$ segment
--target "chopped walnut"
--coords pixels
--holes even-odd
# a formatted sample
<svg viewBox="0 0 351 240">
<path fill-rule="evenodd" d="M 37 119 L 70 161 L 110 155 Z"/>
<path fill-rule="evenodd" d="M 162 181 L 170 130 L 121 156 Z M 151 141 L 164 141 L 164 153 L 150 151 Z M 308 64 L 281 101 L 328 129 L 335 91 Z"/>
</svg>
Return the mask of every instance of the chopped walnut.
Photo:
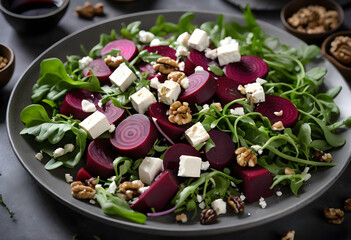
<svg viewBox="0 0 351 240">
<path fill-rule="evenodd" d="M 155 70 L 164 74 L 168 74 L 179 69 L 179 67 L 176 61 L 168 57 L 162 57 L 158 59 L 157 60 L 157 64 L 153 65 L 153 67 Z"/>
<path fill-rule="evenodd" d="M 217 216 L 216 212 L 212 209 L 205 209 L 201 211 L 200 218 L 200 223 L 204 225 L 215 224 L 217 221 Z"/>
<path fill-rule="evenodd" d="M 250 96 L 252 95 L 248 95 L 247 98 L 247 102 L 250 106 L 254 108 L 255 107 L 254 103 L 256 99 L 257 98 Z"/>
<path fill-rule="evenodd" d="M 176 221 L 179 222 L 186 223 L 188 219 L 187 220 L 187 215 L 185 213 L 181 213 L 181 214 L 176 215 Z"/>
<path fill-rule="evenodd" d="M 222 111 L 223 110 L 221 104 L 222 103 L 217 102 L 216 103 L 212 103 L 212 105 L 213 105 L 220 111 Z"/>
<path fill-rule="evenodd" d="M 338 24 L 338 14 L 336 11 L 330 10 L 327 11 L 325 7 L 317 5 L 312 5 L 301 8 L 288 19 L 288 23 L 299 31 L 304 32 L 311 34 L 325 32 L 337 28 Z"/>
<path fill-rule="evenodd" d="M 337 224 L 341 224 L 344 220 L 344 211 L 340 210 L 342 209 L 330 208 L 325 208 L 324 210 L 324 214 L 329 223 Z"/>
<path fill-rule="evenodd" d="M 131 182 L 127 181 L 124 182 L 119 185 L 119 193 L 121 193 L 123 198 L 126 200 L 129 200 L 140 195 L 139 189 L 143 187 L 145 187 L 144 186 L 143 182 L 139 180 L 136 180 Z"/>
<path fill-rule="evenodd" d="M 97 179 L 93 177 L 90 178 L 85 180 L 85 185 L 95 189 L 95 185 L 97 184 Z"/>
<path fill-rule="evenodd" d="M 227 202 L 229 206 L 233 209 L 234 213 L 239 214 L 237 213 L 243 212 L 244 208 L 244 203 L 241 199 L 240 197 L 231 195 L 231 196 L 228 197 Z"/>
<path fill-rule="evenodd" d="M 257 158 L 255 154 L 250 150 L 245 147 L 241 147 L 237 149 L 236 149 L 235 153 L 237 156 L 237 162 L 240 166 L 245 167 L 248 165 L 250 167 L 254 167 L 257 163 Z"/>
<path fill-rule="evenodd" d="M 71 183 L 71 193 L 75 198 L 82 199 L 93 199 L 95 196 L 96 190 L 89 186 L 85 186 L 81 181 L 76 181 Z"/>
<path fill-rule="evenodd" d="M 116 56 L 116 57 L 109 55 L 108 54 L 104 60 L 106 64 L 107 65 L 112 68 L 117 68 L 120 64 L 124 62 L 124 60 L 122 56 Z"/>
<path fill-rule="evenodd" d="M 238 86 L 238 90 L 242 95 L 246 95 L 246 92 L 245 87 L 244 87 L 241 85 Z"/>
<path fill-rule="evenodd" d="M 331 46 L 330 51 L 333 56 L 339 61 L 343 64 L 351 64 L 351 38 L 347 36 L 338 36 L 331 42 Z"/>
<path fill-rule="evenodd" d="M 286 167 L 284 170 L 285 175 L 295 175 L 295 174 L 294 170 L 290 169 L 292 168 Z"/>
<path fill-rule="evenodd" d="M 91 2 L 85 2 L 84 6 L 78 6 L 75 11 L 75 12 L 78 16 L 82 18 L 91 19 L 95 16 L 102 16 L 104 15 L 103 10 L 104 4 L 102 3 L 97 3 L 97 4 L 93 6 Z"/>
<path fill-rule="evenodd" d="M 295 232 L 294 230 L 291 230 L 285 233 L 285 235 L 280 239 L 283 240 L 294 240 Z"/>
<path fill-rule="evenodd" d="M 179 85 L 183 79 L 187 77 L 186 76 L 185 73 L 178 71 L 174 71 L 170 73 L 169 73 L 167 77 L 168 80 L 171 80 L 178 83 Z"/>
<path fill-rule="evenodd" d="M 345 200 L 344 203 L 344 210 L 347 211 L 351 211 L 351 198 L 349 198 Z"/>
<path fill-rule="evenodd" d="M 281 131 L 285 129 L 283 125 L 282 121 L 277 121 L 279 122 L 275 122 L 272 126 L 272 129 L 277 131 Z"/>
<path fill-rule="evenodd" d="M 176 123 L 179 125 L 183 125 L 191 122 L 192 119 L 191 110 L 189 107 L 189 105 L 187 102 L 183 102 L 183 105 L 181 102 L 177 101 L 172 104 L 171 105 L 170 107 L 168 120 L 172 123 Z"/>
<path fill-rule="evenodd" d="M 322 151 L 316 151 L 312 157 L 312 160 L 319 162 L 331 162 L 332 160 L 332 155 L 329 153 L 325 153 Z"/>
</svg>

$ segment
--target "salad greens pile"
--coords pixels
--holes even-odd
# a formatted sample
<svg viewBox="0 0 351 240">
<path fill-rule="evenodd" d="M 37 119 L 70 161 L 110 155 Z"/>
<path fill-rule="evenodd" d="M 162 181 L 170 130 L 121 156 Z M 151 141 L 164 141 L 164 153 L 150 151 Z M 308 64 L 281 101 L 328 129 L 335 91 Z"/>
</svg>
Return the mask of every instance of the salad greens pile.
<svg viewBox="0 0 351 240">
<path fill-rule="evenodd" d="M 331 89 L 324 93 L 319 92 L 328 69 L 321 67 L 307 68 L 307 64 L 319 56 L 320 50 L 317 46 L 302 44 L 300 49 L 293 48 L 280 42 L 278 38 L 266 35 L 257 23 L 253 14 L 248 7 L 242 11 L 247 24 L 241 25 L 235 22 L 226 22 L 224 15 L 219 15 L 216 21 L 206 22 L 198 26 L 191 23 L 195 16 L 193 13 L 186 13 L 180 17 L 178 23 L 168 23 L 162 15 L 158 17 L 155 25 L 149 29 L 163 44 L 175 47 L 176 38 L 183 32 L 191 32 L 197 27 L 207 32 L 213 45 L 219 47 L 219 41 L 229 36 L 238 41 L 241 55 L 252 55 L 260 57 L 267 63 L 269 70 L 264 87 L 265 94 L 276 95 L 289 99 L 299 111 L 298 123 L 292 128 L 285 128 L 283 132 L 273 131 L 270 121 L 259 113 L 255 112 L 245 99 L 237 99 L 224 106 L 221 112 L 213 104 L 207 109 L 197 105 L 198 112 L 193 115 L 193 122 L 201 122 L 207 131 L 217 129 L 229 133 L 237 148 L 244 147 L 251 149 L 251 145 L 259 145 L 264 154 L 257 154 L 258 164 L 268 170 L 274 177 L 272 188 L 278 184 L 289 185 L 294 195 L 298 196 L 298 191 L 308 178 L 307 170 L 333 166 L 337 163 L 313 161 L 313 156 L 316 151 L 328 151 L 342 146 L 346 143 L 344 138 L 333 132 L 342 126 L 351 127 L 351 117 L 335 123 L 339 115 L 339 109 L 333 100 L 341 90 L 341 86 Z M 36 141 L 41 143 L 41 150 L 51 156 L 56 148 L 66 143 L 75 143 L 75 151 L 57 158 L 52 158 L 44 167 L 49 170 L 62 166 L 72 168 L 76 166 L 85 152 L 87 135 L 78 125 L 80 121 L 59 113 L 58 109 L 66 93 L 74 88 L 82 88 L 101 93 L 103 104 L 112 99 L 114 105 L 129 110 L 130 96 L 143 87 L 149 88 L 149 82 L 147 73 L 140 73 L 135 65 L 142 60 L 149 63 L 153 62 L 161 56 L 141 50 L 143 46 L 138 37 L 141 21 L 122 26 L 119 37 L 113 29 L 110 34 L 101 34 L 99 43 L 88 52 L 82 45 L 83 55 L 98 58 L 101 49 L 109 42 L 119 38 L 129 39 L 135 42 L 140 51 L 136 58 L 127 64 L 137 76 L 137 81 L 123 93 L 116 87 L 100 86 L 98 79 L 91 72 L 91 76 L 84 77 L 78 62 L 82 57 L 77 55 L 67 56 L 66 62 L 62 63 L 59 59 L 46 59 L 41 63 L 40 78 L 33 87 L 32 100 L 34 104 L 25 108 L 21 115 L 21 121 L 26 125 L 21 134 L 28 134 L 34 136 Z M 239 194 L 230 182 L 237 184 L 241 181 L 232 177 L 230 168 L 226 168 L 223 172 L 212 169 L 201 174 L 200 178 L 186 180 L 173 201 L 176 211 L 197 211 L 196 196 L 201 194 L 207 208 L 214 199 Z M 108 193 L 102 186 L 97 191 L 97 200 L 106 214 L 118 215 L 139 223 L 145 222 L 145 215 L 133 211 L 127 202 L 118 197 L 118 195 Z M 138 168 L 142 159 L 134 160 L 124 157 L 119 157 L 114 162 L 116 177 L 115 181 L 118 185 L 123 178 L 138 179 Z M 162 157 L 169 145 L 157 141 L 148 155 Z M 246 114 L 242 116 L 230 114 L 229 107 L 233 104 L 242 104 Z M 212 65 L 209 70 L 220 76 L 224 74 L 220 67 Z M 287 176 L 283 170 L 290 167 L 296 174 Z M 101 180 L 106 188 L 113 182 Z"/>
</svg>

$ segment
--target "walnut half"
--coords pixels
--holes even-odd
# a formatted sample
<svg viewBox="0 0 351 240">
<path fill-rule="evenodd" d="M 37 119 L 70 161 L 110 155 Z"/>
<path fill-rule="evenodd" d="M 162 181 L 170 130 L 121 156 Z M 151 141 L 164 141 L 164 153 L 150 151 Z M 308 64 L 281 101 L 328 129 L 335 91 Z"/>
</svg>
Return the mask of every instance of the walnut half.
<svg viewBox="0 0 351 240">
<path fill-rule="evenodd" d="M 347 36 L 339 36 L 335 38 L 331 43 L 330 53 L 339 61 L 343 64 L 351 64 L 351 38 Z"/>
<path fill-rule="evenodd" d="M 245 167 L 248 165 L 250 167 L 254 167 L 257 163 L 257 158 L 255 154 L 250 150 L 245 147 L 241 147 L 237 149 L 236 148 L 235 154 L 237 154 L 237 162 L 240 166 Z"/>
<path fill-rule="evenodd" d="M 71 193 L 75 198 L 82 199 L 93 199 L 95 196 L 96 191 L 92 187 L 84 185 L 81 181 L 76 181 L 71 183 Z"/>
<path fill-rule="evenodd" d="M 169 57 L 162 57 L 158 59 L 157 60 L 157 64 L 153 65 L 154 70 L 160 72 L 164 74 L 168 74 L 179 69 L 178 63 L 174 60 Z"/>
<path fill-rule="evenodd" d="M 179 125 L 183 125 L 191 122 L 192 118 L 191 111 L 189 107 L 189 104 L 186 102 L 181 103 L 180 101 L 177 101 L 172 104 L 171 105 L 170 107 L 168 120 L 172 123 L 176 123 Z"/>
</svg>

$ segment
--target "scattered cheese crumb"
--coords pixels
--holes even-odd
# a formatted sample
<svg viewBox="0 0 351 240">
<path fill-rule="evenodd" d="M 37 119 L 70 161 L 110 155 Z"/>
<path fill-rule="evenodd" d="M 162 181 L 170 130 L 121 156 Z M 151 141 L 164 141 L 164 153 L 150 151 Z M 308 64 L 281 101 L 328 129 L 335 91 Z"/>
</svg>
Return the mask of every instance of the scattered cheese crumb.
<svg viewBox="0 0 351 240">
<path fill-rule="evenodd" d="M 240 198 L 243 202 L 246 198 L 246 196 L 242 194 L 241 193 Z"/>
<path fill-rule="evenodd" d="M 230 181 L 230 185 L 233 187 L 236 187 L 236 184 L 232 181 Z"/>
<path fill-rule="evenodd" d="M 276 195 L 279 197 L 282 196 L 282 192 L 280 191 L 276 191 Z"/>
<path fill-rule="evenodd" d="M 221 199 L 217 199 L 215 200 L 211 203 L 211 207 L 215 210 L 217 215 L 224 214 L 226 214 L 227 210 L 226 209 L 226 202 Z"/>
<path fill-rule="evenodd" d="M 265 207 L 266 209 L 267 204 L 263 197 L 262 196 L 259 200 L 259 203 L 260 207 L 264 209 Z"/>
<path fill-rule="evenodd" d="M 250 213 L 246 214 L 249 216 L 252 214 Z"/>
<path fill-rule="evenodd" d="M 65 153 L 68 153 L 73 151 L 75 147 L 73 144 L 69 143 L 70 144 L 65 144 L 64 147 Z"/>
<path fill-rule="evenodd" d="M 85 99 L 83 99 L 81 103 L 82 108 L 83 112 L 95 112 L 96 110 L 95 104 Z"/>
<path fill-rule="evenodd" d="M 82 69 L 88 66 L 93 60 L 94 59 L 88 56 L 86 56 L 84 57 L 78 61 L 79 67 L 81 69 Z"/>
<path fill-rule="evenodd" d="M 90 198 L 89 203 L 93 205 L 96 204 L 96 201 L 92 199 L 91 200 Z"/>
<path fill-rule="evenodd" d="M 100 100 L 98 101 L 98 105 L 101 109 L 103 106 L 102 100 Z"/>
<path fill-rule="evenodd" d="M 202 162 L 201 163 L 201 170 L 204 171 L 208 170 L 209 166 L 210 168 L 210 163 L 208 161 L 204 161 Z"/>
<path fill-rule="evenodd" d="M 115 131 L 116 127 L 113 123 L 112 125 L 111 123 L 109 131 L 111 133 Z"/>
<path fill-rule="evenodd" d="M 196 196 L 197 202 L 201 203 L 203 200 L 202 196 L 200 195 L 198 195 Z"/>
<path fill-rule="evenodd" d="M 250 147 L 254 150 L 260 155 L 263 153 L 263 150 L 259 149 L 263 146 L 257 145 L 253 145 Z"/>
<path fill-rule="evenodd" d="M 106 191 L 109 193 L 114 194 L 116 192 L 117 188 L 115 181 L 111 182 L 111 183 Z"/>
<path fill-rule="evenodd" d="M 185 62 L 179 62 L 178 65 L 179 71 L 184 71 L 185 67 Z"/>
<path fill-rule="evenodd" d="M 142 187 L 138 189 L 139 193 L 141 194 L 147 191 L 150 187 L 151 186 L 145 186 L 147 187 Z"/>
<path fill-rule="evenodd" d="M 276 116 L 282 116 L 283 114 L 283 110 L 278 111 L 280 112 L 275 111 L 274 114 Z"/>
<path fill-rule="evenodd" d="M 230 113 L 233 115 L 236 115 L 241 116 L 245 115 L 245 113 L 243 107 L 237 107 L 234 109 L 230 109 Z"/>
<path fill-rule="evenodd" d="M 267 80 L 261 78 L 257 78 L 256 81 L 256 83 L 260 83 L 258 84 L 262 85 L 264 84 L 267 83 Z"/>
<path fill-rule="evenodd" d="M 61 148 L 57 148 L 53 153 L 53 157 L 56 158 L 63 156 L 65 154 L 65 150 L 64 149 L 60 147 Z"/>
<path fill-rule="evenodd" d="M 43 159 L 43 154 L 41 152 L 37 152 L 39 153 L 36 153 L 35 158 L 40 161 Z"/>
<path fill-rule="evenodd" d="M 205 207 L 205 203 L 203 202 L 199 203 L 198 205 L 200 209 L 204 209 Z"/>
<path fill-rule="evenodd" d="M 67 183 L 69 183 L 73 182 L 73 177 L 68 173 L 65 174 L 65 179 Z"/>
<path fill-rule="evenodd" d="M 196 67 L 195 67 L 194 71 L 197 72 L 204 71 L 203 67 L 199 66 L 198 66 Z"/>
</svg>

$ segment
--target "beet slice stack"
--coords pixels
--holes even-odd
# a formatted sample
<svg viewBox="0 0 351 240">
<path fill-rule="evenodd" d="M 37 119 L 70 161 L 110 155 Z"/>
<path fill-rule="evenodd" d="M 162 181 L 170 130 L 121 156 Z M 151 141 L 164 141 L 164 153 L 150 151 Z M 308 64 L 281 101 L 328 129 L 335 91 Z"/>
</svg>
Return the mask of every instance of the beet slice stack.
<svg viewBox="0 0 351 240">
<path fill-rule="evenodd" d="M 242 56 L 240 62 L 231 63 L 227 65 L 224 69 L 225 75 L 229 78 L 243 85 L 255 82 L 258 77 L 262 78 L 266 75 L 268 71 L 268 67 L 266 63 L 260 58 L 255 56 Z"/>
<path fill-rule="evenodd" d="M 292 102 L 287 99 L 283 98 L 279 96 L 271 95 L 266 95 L 265 98 L 265 102 L 260 103 L 256 106 L 255 111 L 260 113 L 264 116 L 268 118 L 273 125 L 275 122 L 282 121 L 284 127 L 290 127 L 294 126 L 297 121 L 298 117 L 298 112 L 295 106 Z M 280 112 L 282 109 L 283 113 L 280 117 L 273 113 L 275 112 Z"/>
<path fill-rule="evenodd" d="M 98 102 L 101 98 L 101 94 L 99 93 L 95 93 L 88 91 L 90 90 L 82 89 L 74 89 L 66 94 L 65 98 L 60 107 L 60 113 L 65 115 L 67 116 L 71 115 L 76 119 L 82 120 L 89 116 L 92 112 L 84 112 L 82 109 L 82 100 L 87 100 L 93 103 L 97 106 Z"/>
<path fill-rule="evenodd" d="M 123 120 L 116 128 L 115 132 L 111 135 L 110 140 L 112 144 L 122 156 L 127 156 L 134 159 L 145 157 L 146 155 L 151 149 L 158 136 L 158 133 L 156 128 L 148 117 L 142 114 L 134 114 Z"/>
</svg>

